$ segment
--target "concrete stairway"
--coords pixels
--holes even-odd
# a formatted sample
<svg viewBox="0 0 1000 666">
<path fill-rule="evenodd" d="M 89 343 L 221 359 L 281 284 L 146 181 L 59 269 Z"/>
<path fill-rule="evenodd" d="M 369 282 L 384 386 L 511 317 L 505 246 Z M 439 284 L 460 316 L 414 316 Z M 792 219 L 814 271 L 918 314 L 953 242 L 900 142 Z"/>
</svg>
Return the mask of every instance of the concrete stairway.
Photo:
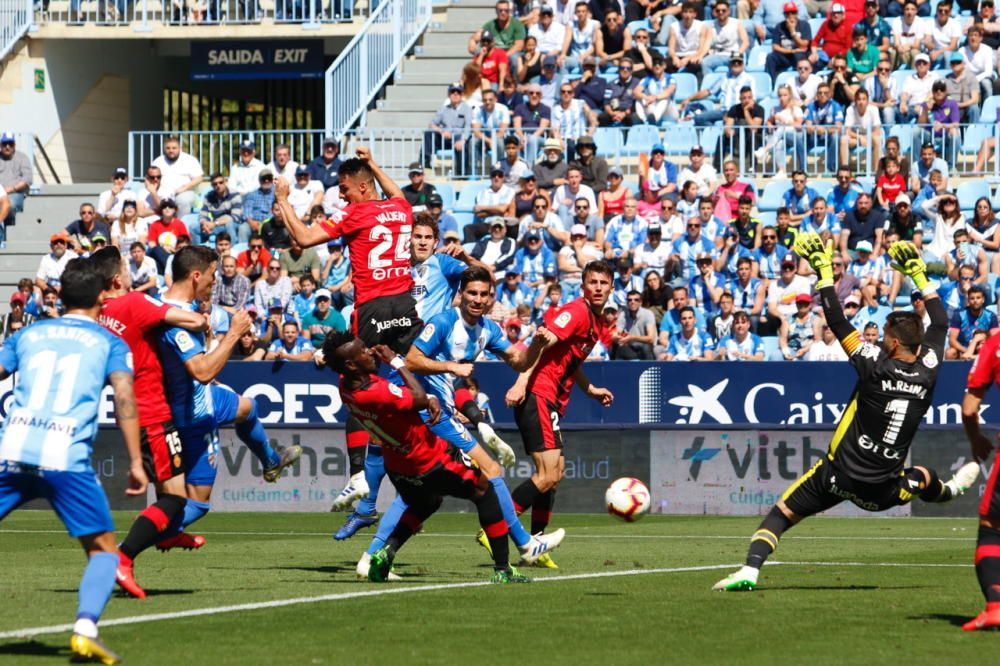
<svg viewBox="0 0 1000 666">
<path fill-rule="evenodd" d="M 7 229 L 7 248 L 0 251 L 0 312 L 9 311 L 9 295 L 16 289 L 17 282 L 26 276 L 34 279 L 41 257 L 49 251 L 49 237 L 66 226 L 78 217 L 79 206 L 86 201 L 96 205 L 99 193 L 107 188 L 109 184 L 95 183 L 94 184 L 44 185 L 41 192 L 26 199 L 23 213 L 18 213 L 16 225 Z"/>
<path fill-rule="evenodd" d="M 379 101 L 376 109 L 368 113 L 364 128 L 380 133 L 392 134 L 401 138 L 379 151 L 377 140 L 373 142 L 380 163 L 388 167 L 393 176 L 405 178 L 407 164 L 420 158 L 420 130 L 427 127 L 433 115 L 447 99 L 447 86 L 460 79 L 462 68 L 472 59 L 467 50 L 468 37 L 494 15 L 495 0 L 452 0 L 444 15 L 436 11 L 430 28 L 424 35 L 414 54 L 404 61 L 392 84 L 386 88 L 385 99 Z"/>
</svg>

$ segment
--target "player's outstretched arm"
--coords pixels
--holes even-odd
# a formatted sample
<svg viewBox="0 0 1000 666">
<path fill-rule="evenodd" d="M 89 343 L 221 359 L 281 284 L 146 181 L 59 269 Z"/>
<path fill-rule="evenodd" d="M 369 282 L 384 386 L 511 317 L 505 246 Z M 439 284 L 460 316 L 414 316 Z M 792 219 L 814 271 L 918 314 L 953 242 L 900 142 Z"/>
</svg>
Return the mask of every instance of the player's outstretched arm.
<svg viewBox="0 0 1000 666">
<path fill-rule="evenodd" d="M 593 386 L 581 367 L 574 372 L 574 378 L 576 383 L 587 396 L 596 400 L 601 403 L 603 407 L 610 407 L 613 403 L 614 398 L 613 394 L 609 389 Z"/>
<path fill-rule="evenodd" d="M 220 374 L 226 363 L 230 359 L 233 350 L 243 334 L 251 330 L 252 322 L 246 311 L 240 310 L 232 317 L 229 331 L 219 340 L 219 344 L 210 352 L 195 355 L 185 362 L 185 367 L 192 378 L 204 384 L 211 382 Z"/>
<path fill-rule="evenodd" d="M 311 247 L 330 240 L 330 234 L 319 225 L 306 226 L 298 217 L 288 200 L 290 185 L 280 176 L 275 178 L 275 200 L 282 214 L 282 218 L 291 236 L 303 247 Z"/>
<path fill-rule="evenodd" d="M 142 462 L 138 413 L 133 385 L 134 379 L 131 373 L 119 371 L 111 373 L 109 378 L 113 390 L 116 420 L 123 437 L 130 461 L 129 472 L 129 484 L 125 494 L 132 496 L 139 495 L 145 493 L 148 481 Z"/>
<path fill-rule="evenodd" d="M 207 332 L 210 328 L 208 318 L 203 314 L 183 308 L 177 307 L 172 307 L 166 311 L 164 319 L 165 323 L 170 326 L 175 326 L 193 332 Z"/>
<path fill-rule="evenodd" d="M 363 145 L 358 147 L 354 150 L 358 158 L 364 160 L 372 171 L 377 183 L 387 197 L 393 197 L 404 198 L 402 190 L 377 164 L 372 157 L 371 152 L 369 147 Z"/>
<path fill-rule="evenodd" d="M 410 372 L 422 375 L 427 375 L 451 373 L 463 379 L 471 376 L 474 368 L 473 363 L 460 363 L 452 361 L 438 361 L 430 358 L 416 346 L 412 344 L 405 358 L 406 367 Z"/>
<path fill-rule="evenodd" d="M 372 349 L 381 360 L 390 365 L 397 371 L 405 386 L 411 393 L 414 409 L 420 410 L 428 408 L 429 399 L 425 389 L 416 377 L 406 366 L 405 360 L 385 345 L 373 345 Z"/>
<path fill-rule="evenodd" d="M 534 367 L 544 350 L 554 345 L 559 339 L 544 326 L 540 326 L 536 331 L 531 343 L 527 348 L 515 346 L 510 346 L 504 354 L 504 360 L 511 368 L 518 372 L 524 372 Z"/>
<path fill-rule="evenodd" d="M 894 270 L 911 279 L 916 289 L 923 295 L 925 304 L 930 321 L 930 325 L 925 334 L 924 343 L 936 351 L 939 355 L 943 354 L 945 341 L 948 331 L 949 319 L 944 306 L 926 275 L 926 265 L 920 256 L 920 252 L 912 242 L 906 241 L 897 241 L 889 247 L 888 252 L 893 262 L 891 265 Z"/>
<path fill-rule="evenodd" d="M 994 447 L 991 441 L 980 430 L 980 406 L 989 388 L 988 383 L 986 386 L 967 389 L 962 406 L 962 418 L 964 429 L 969 440 L 973 458 L 984 463 L 988 458 Z"/>
<path fill-rule="evenodd" d="M 820 236 L 812 231 L 798 234 L 792 250 L 800 257 L 805 258 L 818 276 L 816 287 L 819 291 L 826 321 L 848 355 L 852 354 L 861 343 L 859 334 L 845 317 L 834 287 L 833 270 L 833 244 L 832 239 L 824 243 Z"/>
</svg>

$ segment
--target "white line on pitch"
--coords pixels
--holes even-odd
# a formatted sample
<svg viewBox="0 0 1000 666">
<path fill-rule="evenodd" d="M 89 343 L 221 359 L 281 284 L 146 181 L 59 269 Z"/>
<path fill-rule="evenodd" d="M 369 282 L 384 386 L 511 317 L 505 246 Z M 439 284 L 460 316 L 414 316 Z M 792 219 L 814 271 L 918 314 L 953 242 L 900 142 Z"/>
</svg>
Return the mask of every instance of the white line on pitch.
<svg viewBox="0 0 1000 666">
<path fill-rule="evenodd" d="M 119 618 L 104 620 L 99 624 L 102 628 L 113 626 L 163 621 L 184 618 L 255 610 L 305 604 L 398 594 L 478 587 L 492 585 L 487 581 L 468 582 L 404 587 L 383 587 L 371 590 L 241 604 Z M 533 582 L 548 582 L 641 575 L 692 572 L 734 568 L 732 564 L 600 572 L 535 578 Z M 21 638 L 72 631 L 73 624 L 64 624 L 0 632 L 0 639 Z"/>
<path fill-rule="evenodd" d="M 964 541 L 975 540 L 975 534 L 970 531 L 968 536 L 943 537 L 883 536 L 806 535 L 785 535 L 781 540 L 858 541 Z M 748 540 L 751 535 L 637 535 L 624 533 L 618 534 L 581 534 L 569 531 L 569 539 L 598 539 L 695 540 Z M 272 536 L 329 537 L 331 532 L 297 532 L 247 531 L 195 531 L 199 534 L 209 536 L 250 536 L 263 537 Z M 23 534 L 66 534 L 65 530 L 51 529 L 0 529 L 0 533 Z M 469 538 L 469 533 L 431 533 L 421 532 L 419 536 L 439 538 Z M 120 534 L 126 530 L 118 530 Z"/>
</svg>

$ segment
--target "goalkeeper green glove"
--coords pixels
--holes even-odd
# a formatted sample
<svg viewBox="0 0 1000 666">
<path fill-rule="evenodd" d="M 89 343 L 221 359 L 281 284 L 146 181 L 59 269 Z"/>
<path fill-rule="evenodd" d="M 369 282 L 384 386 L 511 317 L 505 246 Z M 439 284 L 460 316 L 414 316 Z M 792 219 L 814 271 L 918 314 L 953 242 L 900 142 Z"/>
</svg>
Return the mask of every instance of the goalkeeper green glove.
<svg viewBox="0 0 1000 666">
<path fill-rule="evenodd" d="M 815 286 L 817 290 L 833 284 L 833 242 L 831 238 L 825 245 L 819 235 L 813 232 L 805 232 L 798 235 L 793 246 L 793 250 L 797 255 L 806 259 L 818 276 Z"/>
<path fill-rule="evenodd" d="M 911 279 L 918 290 L 923 292 L 929 283 L 926 274 L 926 264 L 920 256 L 919 251 L 911 241 L 897 241 L 891 245 L 888 251 L 893 262 L 891 267 Z"/>
</svg>

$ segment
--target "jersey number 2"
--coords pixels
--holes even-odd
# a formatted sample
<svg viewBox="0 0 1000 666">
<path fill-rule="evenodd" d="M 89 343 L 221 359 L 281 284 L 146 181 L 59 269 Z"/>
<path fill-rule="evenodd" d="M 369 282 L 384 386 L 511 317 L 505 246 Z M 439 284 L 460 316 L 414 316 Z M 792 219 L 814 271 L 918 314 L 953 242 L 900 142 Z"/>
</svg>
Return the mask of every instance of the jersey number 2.
<svg viewBox="0 0 1000 666">
<path fill-rule="evenodd" d="M 49 407 L 57 414 L 64 414 L 69 411 L 81 359 L 81 354 L 71 354 L 60 358 L 56 351 L 48 350 L 34 354 L 28 364 L 28 370 L 32 371 L 32 387 L 28 406 L 30 410 L 39 411 L 44 409 L 49 398 L 49 391 L 53 380 L 58 382 L 55 395 Z"/>
<path fill-rule="evenodd" d="M 393 246 L 393 231 L 383 225 L 376 225 L 370 231 L 370 241 L 380 241 L 371 251 L 368 258 L 368 268 L 373 269 L 390 267 L 394 260 L 383 257 Z M 395 258 L 397 262 L 410 260 L 410 245 L 411 225 L 402 225 L 395 250 Z"/>
</svg>

